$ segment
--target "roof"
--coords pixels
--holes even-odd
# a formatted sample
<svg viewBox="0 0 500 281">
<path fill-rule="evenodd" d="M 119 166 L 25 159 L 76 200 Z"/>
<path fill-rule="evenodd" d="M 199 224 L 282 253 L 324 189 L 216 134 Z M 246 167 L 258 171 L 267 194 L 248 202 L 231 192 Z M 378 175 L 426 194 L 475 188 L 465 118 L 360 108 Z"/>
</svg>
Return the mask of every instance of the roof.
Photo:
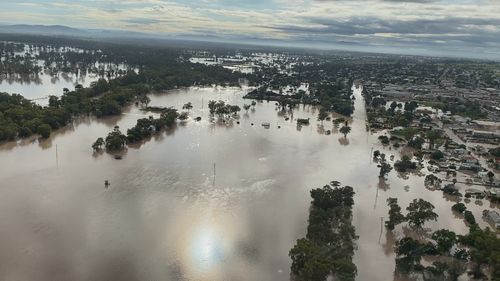
<svg viewBox="0 0 500 281">
<path fill-rule="evenodd" d="M 500 222 L 500 214 L 498 212 L 494 211 L 488 211 L 487 216 L 490 220 L 496 224 L 499 224 Z"/>
<path fill-rule="evenodd" d="M 469 188 L 471 189 L 466 189 L 465 191 L 466 193 L 477 194 L 481 194 L 484 192 L 482 191 L 477 189 Z"/>
</svg>

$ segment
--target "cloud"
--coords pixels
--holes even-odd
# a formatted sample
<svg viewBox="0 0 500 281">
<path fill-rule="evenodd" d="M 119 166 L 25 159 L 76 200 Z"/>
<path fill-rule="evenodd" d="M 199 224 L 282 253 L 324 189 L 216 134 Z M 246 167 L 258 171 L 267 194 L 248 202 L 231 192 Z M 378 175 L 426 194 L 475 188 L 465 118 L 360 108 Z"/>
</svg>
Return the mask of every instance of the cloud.
<svg viewBox="0 0 500 281">
<path fill-rule="evenodd" d="M 149 18 L 131 18 L 127 19 L 122 20 L 127 23 L 135 24 L 140 25 L 148 25 L 161 23 L 161 20 Z M 114 12 L 116 12 L 115 10 Z"/>
<path fill-rule="evenodd" d="M 280 40 L 288 42 L 319 42 L 324 46 L 330 44 L 351 44 L 371 46 L 380 46 L 389 45 L 404 48 L 428 46 L 430 48 L 476 48 L 491 49 L 498 48 L 500 43 L 500 1 L 494 0 L 257 0 L 253 1 L 241 0 L 110 0 L 106 1 L 88 0 L 61 1 L 55 0 L 39 0 L 44 5 L 33 5 L 27 2 L 23 4 L 12 0 L 5 0 L 0 3 L 0 16 L 3 21 L 17 23 L 59 24 L 82 28 L 119 29 L 125 28 L 135 31 L 154 33 L 160 36 L 185 35 L 227 39 L 238 38 L 253 38 L 257 40 Z"/>
</svg>

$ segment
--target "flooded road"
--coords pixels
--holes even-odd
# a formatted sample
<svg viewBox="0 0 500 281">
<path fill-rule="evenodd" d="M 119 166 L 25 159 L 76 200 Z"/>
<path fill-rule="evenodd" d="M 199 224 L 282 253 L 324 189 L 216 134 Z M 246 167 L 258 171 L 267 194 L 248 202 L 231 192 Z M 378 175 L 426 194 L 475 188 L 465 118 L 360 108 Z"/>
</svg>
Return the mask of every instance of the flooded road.
<svg viewBox="0 0 500 281">
<path fill-rule="evenodd" d="M 130 147 L 121 161 L 108 154 L 93 154 L 91 147 L 96 138 L 105 136 L 117 124 L 124 132 L 145 114 L 133 105 L 121 116 L 103 119 L 85 118 L 56 133 L 48 141 L 27 140 L 18 144 L 10 143 L 0 146 L 0 280 L 290 280 L 290 260 L 287 254 L 297 239 L 305 236 L 310 199 L 309 191 L 334 180 L 353 186 L 356 191 L 353 222 L 360 237 L 354 259 L 359 271 L 358 280 L 393 280 L 394 262 L 393 247 L 394 237 L 380 227 L 381 217 L 387 217 L 386 197 L 397 197 L 403 209 L 413 198 L 423 198 L 433 203 L 440 217 L 438 223 L 426 224 L 434 229 L 447 228 L 465 234 L 466 227 L 463 221 L 455 218 L 450 209 L 455 202 L 445 200 L 440 192 L 431 192 L 423 187 L 423 176 L 410 176 L 405 180 L 392 171 L 386 182 L 379 182 L 377 165 L 371 159 L 372 149 L 380 149 L 389 156 L 398 152 L 383 149 L 378 143 L 377 136 L 367 132 L 365 125 L 366 114 L 360 88 L 353 90 L 356 98 L 351 132 L 345 139 L 329 121 L 316 121 L 318 110 L 309 106 L 301 106 L 290 112 L 282 112 L 271 102 L 256 103 L 255 110 L 241 111 L 239 122 L 210 122 L 207 102 L 212 99 L 240 105 L 252 102 L 241 98 L 249 89 L 231 88 L 189 88 L 151 96 L 151 106 L 173 106 L 180 109 L 185 102 L 192 102 L 191 118 L 202 116 L 200 123 L 191 119 L 137 147 Z M 471 202 L 468 206 L 480 222 L 482 208 Z M 295 118 L 311 118 L 311 125 L 297 128 Z M 270 130 L 261 126 L 261 122 L 270 122 Z M 403 229 L 396 227 L 395 236 L 402 235 Z M 107 188 L 103 187 L 105 179 L 112 184 Z M 324 130 L 333 130 L 332 135 L 325 135 Z"/>
</svg>

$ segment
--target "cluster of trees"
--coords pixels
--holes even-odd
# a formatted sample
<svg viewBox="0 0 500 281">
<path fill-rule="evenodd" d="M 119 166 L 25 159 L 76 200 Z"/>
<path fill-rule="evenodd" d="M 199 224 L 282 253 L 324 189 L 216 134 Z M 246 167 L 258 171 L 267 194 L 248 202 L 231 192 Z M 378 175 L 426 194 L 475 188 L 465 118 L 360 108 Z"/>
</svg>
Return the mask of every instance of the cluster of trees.
<svg viewBox="0 0 500 281">
<path fill-rule="evenodd" d="M 298 76 L 294 76 L 286 80 L 293 79 L 287 83 L 297 84 L 301 84 L 297 81 L 309 80 L 309 90 L 310 94 L 308 96 L 302 89 L 296 92 L 284 94 L 271 90 L 274 88 L 269 84 L 277 81 L 271 78 L 282 74 L 278 73 L 270 74 L 270 80 L 254 90 L 248 93 L 244 98 L 272 101 L 277 101 L 284 110 L 287 107 L 292 108 L 297 104 L 311 104 L 321 106 L 321 116 L 320 120 L 324 120 L 330 111 L 336 112 L 345 116 L 351 116 L 354 110 L 353 102 L 351 99 L 350 82 L 346 83 L 345 79 L 338 79 L 333 82 L 316 81 L 317 77 L 308 76 L 311 75 L 318 75 L 310 73 Z M 283 84 L 282 86 L 291 84 Z"/>
<path fill-rule="evenodd" d="M 440 160 L 444 158 L 444 154 L 443 152 L 439 150 L 434 150 L 436 151 L 431 152 L 430 157 L 431 159 L 436 160 Z"/>
<path fill-rule="evenodd" d="M 338 80 L 334 83 L 321 83 L 314 85 L 313 96 L 318 100 L 320 105 L 327 111 L 332 111 L 336 112 L 345 116 L 351 116 L 354 110 L 354 106 L 351 97 L 350 89 L 350 85 L 346 84 L 344 80 Z"/>
<path fill-rule="evenodd" d="M 446 185 L 442 188 L 443 194 L 447 194 L 453 196 L 457 196 L 462 197 L 462 195 L 457 189 L 455 186 L 454 182 L 453 184 L 448 184 Z"/>
<path fill-rule="evenodd" d="M 310 123 L 310 122 L 309 118 L 298 118 L 297 121 L 297 125 L 300 126 L 305 125 L 309 125 Z"/>
<path fill-rule="evenodd" d="M 476 220 L 472 212 L 466 209 L 468 208 L 462 203 L 457 203 L 452 206 L 452 211 L 456 212 L 463 215 L 465 220 L 469 226 L 477 225 Z"/>
<path fill-rule="evenodd" d="M 252 101 L 251 104 L 245 104 L 244 103 L 243 108 L 247 113 L 248 111 L 251 107 L 254 111 L 255 110 L 256 102 L 254 101 Z"/>
<path fill-rule="evenodd" d="M 144 118 L 138 119 L 135 126 L 127 130 L 127 134 L 125 135 L 121 132 L 117 126 L 108 135 L 104 141 L 102 138 L 98 138 L 92 146 L 93 149 L 97 151 L 101 149 L 104 144 L 107 151 L 116 151 L 125 148 L 126 144 L 131 144 L 139 142 L 150 137 L 154 134 L 171 127 L 175 125 L 176 119 L 180 117 L 176 109 L 172 108 L 165 108 L 158 119 L 151 116 L 148 118 Z"/>
<path fill-rule="evenodd" d="M 317 280 L 325 280 L 330 276 L 334 276 L 334 280 L 345 281 L 354 281 L 357 274 L 357 269 L 352 260 L 354 252 L 354 240 L 358 238 L 355 233 L 355 229 L 352 225 L 352 206 L 355 204 L 353 199 L 354 193 L 353 188 L 348 186 L 343 187 L 339 187 L 340 183 L 336 182 L 332 182 L 331 184 L 311 191 L 312 200 L 309 217 L 309 221 L 306 238 L 299 239 L 294 247 L 290 250 L 289 254 L 292 260 L 291 271 L 295 280 L 302 281 Z"/>
<path fill-rule="evenodd" d="M 425 143 L 425 141 L 422 137 L 418 136 L 416 136 L 414 137 L 408 141 L 407 145 L 412 148 L 417 149 L 421 149 L 423 144 Z"/>
<path fill-rule="evenodd" d="M 216 115 L 220 117 L 229 117 L 236 114 L 241 111 L 241 110 L 240 106 L 227 104 L 223 101 L 219 100 L 220 101 L 210 100 L 208 104 L 209 109 L 211 115 Z"/>
<path fill-rule="evenodd" d="M 479 119 L 487 117 L 487 112 L 483 111 L 480 103 L 473 101 L 467 100 L 455 99 L 457 100 L 440 103 L 434 106 L 440 109 L 444 112 L 450 111 L 453 115 L 457 115 L 474 119 Z"/>
<path fill-rule="evenodd" d="M 148 118 L 142 118 L 137 120 L 137 124 L 133 127 L 127 130 L 127 144 L 135 143 L 139 142 L 149 137 L 155 133 L 160 131 L 166 128 L 171 128 L 175 123 L 177 118 L 180 117 L 176 109 L 171 108 L 167 108 L 161 113 L 160 118 L 155 119 L 151 116 Z"/>
<path fill-rule="evenodd" d="M 410 237 L 405 237 L 397 241 L 395 249 L 396 255 L 396 268 L 398 273 L 405 274 L 416 272 L 424 274 L 424 279 L 435 280 L 457 280 L 458 277 L 465 272 L 466 267 L 465 262 L 467 260 L 468 254 L 466 250 L 458 248 L 452 253 L 451 251 L 457 242 L 457 235 L 453 232 L 446 229 L 441 229 L 432 233 L 430 241 L 426 241 L 416 240 Z M 406 221 L 411 227 L 420 229 L 426 221 L 432 220 L 436 220 L 438 216 L 434 211 L 434 206 L 430 203 L 421 199 L 416 199 L 412 201 L 406 209 L 407 215 L 402 214 L 396 198 L 389 198 L 387 201 L 389 208 L 389 219 L 386 223 L 386 227 L 391 231 L 397 225 Z M 424 255 L 431 256 L 441 256 L 439 260 L 426 267 L 421 264 L 421 260 Z"/>
<path fill-rule="evenodd" d="M 373 156 L 374 160 L 379 162 L 379 165 L 378 165 L 380 169 L 379 172 L 379 178 L 385 178 L 386 175 L 393 169 L 391 165 L 386 161 L 386 156 L 384 153 L 380 153 L 380 151 L 378 150 L 376 150 L 373 152 Z"/>
<path fill-rule="evenodd" d="M 452 231 L 445 229 L 438 230 L 431 234 L 429 240 L 416 240 L 410 237 L 404 237 L 396 243 L 395 251 L 397 255 L 396 260 L 396 266 L 397 272 L 402 274 L 417 273 L 423 274 L 425 280 L 456 280 L 469 268 L 473 269 L 468 273 L 476 279 L 500 280 L 500 239 L 495 232 L 487 228 L 483 230 L 477 224 L 473 215 L 463 203 L 457 203 L 452 206 L 453 211 L 464 215 L 469 227 L 469 233 L 465 235 L 457 235 Z M 401 213 L 401 209 L 398 205 L 396 197 L 387 199 L 389 207 L 389 219 L 386 223 L 387 228 L 391 230 L 398 224 L 407 221 L 414 227 L 421 227 L 424 221 L 437 218 L 437 214 L 433 212 L 434 207 L 429 203 L 422 200 L 414 200 L 407 209 L 409 214 L 405 217 Z M 423 256 L 434 256 L 436 261 L 429 266 L 422 266 L 421 261 Z M 414 220 L 413 225 L 408 221 Z"/>
<path fill-rule="evenodd" d="M 49 96 L 49 106 L 43 107 L 35 104 L 17 94 L 0 93 L 0 141 L 7 141 L 27 137 L 33 134 L 38 134 L 44 137 L 48 137 L 52 131 L 69 123 L 73 117 L 83 114 L 92 114 L 98 117 L 120 114 L 123 107 L 135 100 L 143 104 L 147 99 L 146 94 L 154 90 L 164 90 L 195 85 L 230 84 L 237 84 L 240 78 L 250 78 L 243 74 L 236 73 L 218 66 L 206 66 L 199 64 L 193 64 L 178 59 L 180 52 L 175 50 L 133 46 L 129 48 L 120 48 L 102 43 L 90 46 L 84 42 L 76 41 L 75 45 L 90 48 L 100 48 L 99 56 L 106 56 L 106 60 L 115 63 L 126 61 L 130 64 L 140 66 L 140 72 L 130 71 L 109 81 L 102 79 L 94 83 L 87 89 L 77 85 L 74 90 L 64 89 L 61 97 Z M 80 56 L 67 56 L 57 58 L 57 60 L 85 63 L 92 54 L 85 52 Z M 217 114 L 225 115 L 241 110 L 236 106 L 218 106 Z M 56 52 L 57 48 L 50 48 L 50 52 Z M 57 45 L 57 40 L 51 43 Z"/>
<path fill-rule="evenodd" d="M 430 241 L 419 241 L 409 237 L 404 237 L 397 242 L 395 251 L 397 255 L 396 260 L 396 267 L 398 272 L 405 274 L 420 272 L 429 280 L 455 280 L 466 271 L 468 267 L 472 269 L 469 273 L 475 279 L 500 280 L 500 239 L 495 232 L 487 228 L 483 230 L 476 224 L 469 225 L 469 233 L 465 235 L 457 235 L 452 231 L 444 229 L 438 230 L 431 234 Z M 421 263 L 422 256 L 435 256 L 437 261 L 433 262 L 431 266 L 424 267 Z M 462 206 L 455 205 L 462 210 Z"/>
<path fill-rule="evenodd" d="M 412 158 L 407 155 L 403 155 L 401 159 L 395 162 L 394 165 L 395 170 L 402 173 L 417 169 L 417 163 L 410 160 Z"/>
<path fill-rule="evenodd" d="M 401 212 L 401 208 L 397 202 L 397 198 L 388 198 L 387 203 L 389 207 L 389 219 L 384 223 L 389 230 L 393 230 L 395 226 L 401 223 L 406 222 L 412 227 L 416 228 L 420 228 L 424 225 L 426 221 L 433 220 L 437 220 L 438 216 L 434 211 L 434 206 L 429 202 L 422 199 L 415 199 L 410 203 L 406 209 L 408 214 L 405 217 Z"/>
<path fill-rule="evenodd" d="M 369 94 L 365 94 L 365 100 L 368 106 L 367 111 L 367 118 L 371 128 L 375 129 L 390 128 L 401 126 L 404 127 L 408 127 L 411 123 L 415 117 L 413 111 L 418 107 L 418 103 L 414 101 L 407 102 L 403 105 L 393 102 L 390 108 L 386 109 L 385 105 L 386 103 L 385 98 L 377 96 L 373 96 Z M 396 108 L 401 108 L 402 106 L 405 110 L 396 110 Z M 377 120 L 383 120 L 382 123 Z"/>
<path fill-rule="evenodd" d="M 490 280 L 500 280 L 500 239 L 495 232 L 487 228 L 484 230 L 480 228 L 477 224 L 471 224 L 469 228 L 469 233 L 463 237 L 460 237 L 460 242 L 470 248 L 470 258 L 474 265 L 472 274 L 473 273 L 476 278 L 485 277 L 484 268 L 490 268 L 491 270 Z"/>
<path fill-rule="evenodd" d="M 0 93 L 0 141 L 7 141 L 27 137 L 33 134 L 38 134 L 44 137 L 48 137 L 51 131 L 59 128 L 68 124 L 74 116 L 85 114 L 93 114 L 99 117 L 102 116 L 120 114 L 123 107 L 139 96 L 144 95 L 148 92 L 148 87 L 134 80 L 137 74 L 133 72 L 110 82 L 103 79 L 93 83 L 89 88 L 76 87 L 74 91 L 69 91 L 69 89 L 65 89 L 61 97 L 53 96 L 49 96 L 49 105 L 45 107 L 40 106 L 32 102 L 17 94 Z"/>
<path fill-rule="evenodd" d="M 0 43 L 0 54 L 2 59 L 0 61 L 0 74 L 9 76 L 10 77 L 14 75 L 17 77 L 21 76 L 26 77 L 26 76 L 31 77 L 39 73 L 43 68 L 37 64 L 37 60 L 33 56 L 27 55 L 26 56 L 15 53 L 20 51 L 18 50 L 14 51 L 10 51 L 8 47 L 10 43 L 3 45 L 5 50 L 2 50 L 2 43 Z M 24 51 L 24 45 L 22 49 Z"/>
<path fill-rule="evenodd" d="M 0 141 L 7 141 L 28 137 L 34 134 L 38 134 L 44 138 L 48 138 L 52 130 L 59 128 L 65 125 L 70 121 L 72 116 L 70 112 L 64 108 L 56 107 L 42 107 L 31 102 L 20 95 L 14 94 L 0 93 Z"/>
<path fill-rule="evenodd" d="M 428 187 L 440 188 L 443 181 L 436 176 L 432 174 L 430 174 L 425 177 L 424 182 L 425 186 Z"/>
<path fill-rule="evenodd" d="M 500 147 L 495 147 L 497 148 L 493 148 L 489 150 L 489 154 L 494 157 L 499 158 L 500 158 Z"/>
<path fill-rule="evenodd" d="M 441 229 L 432 233 L 430 241 L 422 241 L 416 240 L 410 237 L 405 237 L 397 241 L 395 250 L 396 254 L 396 270 L 399 274 L 422 273 L 425 280 L 443 280 L 456 281 L 466 270 L 466 262 L 469 256 L 468 250 L 462 248 L 458 248 L 453 251 L 451 251 L 457 243 L 457 235 L 453 232 L 445 229 Z M 422 266 L 421 261 L 423 256 L 436 256 L 438 261 L 434 261 L 431 266 Z"/>
<path fill-rule="evenodd" d="M 106 148 L 106 150 L 111 151 L 115 151 L 120 150 L 124 148 L 127 140 L 127 137 L 123 134 L 121 132 L 118 127 L 119 126 L 115 126 L 114 130 L 107 135 L 105 139 L 104 144 Z M 102 144 L 102 138 L 98 138 L 92 147 L 99 147 L 99 144 L 103 145 Z"/>
<path fill-rule="evenodd" d="M 464 203 L 456 203 L 451 208 L 453 211 L 463 215 L 469 227 L 469 233 L 464 236 L 458 236 L 458 241 L 462 244 L 470 249 L 470 259 L 474 266 L 472 273 L 476 279 L 485 277 L 484 269 L 489 268 L 491 269 L 491 273 L 490 280 L 500 280 L 500 239 L 495 232 L 486 227 L 483 231 L 476 222 L 475 218 L 471 211 L 468 210 Z"/>
</svg>

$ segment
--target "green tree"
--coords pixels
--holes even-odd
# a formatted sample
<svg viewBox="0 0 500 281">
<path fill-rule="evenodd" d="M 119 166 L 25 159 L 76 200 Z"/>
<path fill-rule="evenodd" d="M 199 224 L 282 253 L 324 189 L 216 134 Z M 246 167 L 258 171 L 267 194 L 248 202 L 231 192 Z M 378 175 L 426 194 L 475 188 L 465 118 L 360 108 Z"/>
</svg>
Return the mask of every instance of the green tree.
<svg viewBox="0 0 500 281">
<path fill-rule="evenodd" d="M 187 120 L 189 115 L 188 112 L 181 112 L 183 113 L 179 114 L 178 119 L 181 120 Z"/>
<path fill-rule="evenodd" d="M 401 208 L 398 204 L 397 202 L 397 198 L 387 198 L 387 203 L 390 209 L 389 210 L 389 220 L 385 222 L 386 227 L 390 230 L 393 230 L 395 226 L 405 221 L 405 217 L 404 216 L 401 212 Z"/>
<path fill-rule="evenodd" d="M 139 101 L 142 105 L 147 106 L 148 106 L 148 105 L 151 101 L 151 99 L 146 95 L 141 95 L 139 99 Z"/>
<path fill-rule="evenodd" d="M 307 239 L 303 238 L 298 240 L 295 246 L 290 251 L 289 255 L 292 260 L 291 270 L 298 280 L 304 281 L 311 280 L 326 280 L 326 277 L 330 274 L 333 267 L 333 260 L 321 253 L 321 247 Z"/>
<path fill-rule="evenodd" d="M 441 186 L 442 180 L 440 179 L 436 176 L 432 174 L 430 174 L 426 176 L 424 180 L 424 183 L 426 186 L 439 187 Z"/>
<path fill-rule="evenodd" d="M 393 111 L 398 107 L 398 103 L 394 101 L 390 104 L 391 111 L 392 110 Z"/>
<path fill-rule="evenodd" d="M 93 144 L 92 146 L 93 150 L 98 150 L 102 149 L 102 147 L 105 143 L 103 138 L 101 137 L 99 137 Z"/>
<path fill-rule="evenodd" d="M 470 225 L 474 225 L 476 224 L 476 220 L 472 212 L 468 210 L 464 211 L 464 218 L 466 222 Z"/>
<path fill-rule="evenodd" d="M 318 115 L 318 120 L 321 121 L 322 124 L 323 122 L 329 115 L 327 111 L 323 108 L 321 108 Z"/>
<path fill-rule="evenodd" d="M 410 170 L 414 170 L 417 168 L 417 164 L 415 162 L 411 161 L 411 159 L 409 156 L 405 155 L 403 155 L 401 159 L 401 160 L 396 161 L 395 165 L 394 163 L 394 167 L 398 172 L 402 172 L 402 173 L 406 172 Z"/>
<path fill-rule="evenodd" d="M 382 178 L 383 178 L 393 169 L 390 164 L 386 163 L 387 162 L 382 162 L 380 165 L 379 177 Z"/>
<path fill-rule="evenodd" d="M 436 160 L 440 160 L 444 158 L 444 153 L 439 150 L 435 150 L 437 151 L 433 151 L 430 156 L 432 158 L 430 159 Z"/>
<path fill-rule="evenodd" d="M 437 220 L 438 215 L 434 211 L 434 206 L 429 202 L 422 199 L 414 199 L 409 205 L 406 209 L 408 212 L 406 218 L 410 226 L 418 228 L 421 228 L 423 224 L 427 221 L 432 220 Z"/>
<path fill-rule="evenodd" d="M 127 138 L 124 134 L 123 135 L 117 126 L 113 131 L 108 134 L 108 135 L 105 139 L 105 146 L 107 150 L 112 151 L 120 150 L 124 148 L 127 140 Z"/>
<path fill-rule="evenodd" d="M 451 209 L 453 209 L 451 210 L 462 214 L 467 209 L 465 205 L 466 204 L 461 203 L 457 203 L 453 205 Z"/>
<path fill-rule="evenodd" d="M 409 101 L 411 102 L 406 102 L 404 105 L 404 110 L 407 111 L 412 112 L 418 107 L 418 103 L 414 101 Z"/>
<path fill-rule="evenodd" d="M 429 143 L 429 148 L 431 149 L 434 147 L 435 141 L 441 138 L 442 136 L 442 132 L 438 130 L 430 130 L 425 133 L 426 137 Z"/>
<path fill-rule="evenodd" d="M 493 180 L 494 182 L 495 175 L 492 171 L 488 171 L 487 176 L 489 180 L 490 185 L 493 185 Z"/>
<path fill-rule="evenodd" d="M 210 100 L 208 103 L 209 110 L 211 115 L 215 114 L 215 112 L 217 108 L 217 102 L 214 100 Z"/>
<path fill-rule="evenodd" d="M 416 149 L 421 149 L 424 142 L 425 142 L 424 139 L 418 136 L 417 136 L 408 141 L 408 146 L 409 146 Z"/>
<path fill-rule="evenodd" d="M 182 109 L 187 110 L 188 110 L 188 113 L 193 107 L 193 106 L 191 102 L 187 102 L 189 103 L 184 104 L 182 108 Z"/>
<path fill-rule="evenodd" d="M 437 231 L 436 231 L 432 234 L 432 238 L 437 244 L 437 248 L 438 252 L 443 253 L 449 253 L 450 249 L 454 246 L 457 240 L 456 235 L 454 232 L 446 229 L 442 229 Z"/>
<path fill-rule="evenodd" d="M 350 127 L 346 125 L 345 125 L 339 129 L 339 132 L 343 134 L 344 136 L 345 139 L 348 133 L 349 134 L 351 130 L 351 127 Z"/>
<path fill-rule="evenodd" d="M 40 124 L 37 129 L 37 133 L 44 139 L 49 137 L 51 133 L 52 129 L 49 124 Z"/>
<path fill-rule="evenodd" d="M 418 269 L 421 267 L 420 262 L 422 257 L 424 253 L 422 245 L 417 241 L 410 237 L 404 237 L 396 242 L 395 251 L 397 255 L 396 262 L 396 266 L 399 271 L 406 273 L 408 273 Z"/>
</svg>

